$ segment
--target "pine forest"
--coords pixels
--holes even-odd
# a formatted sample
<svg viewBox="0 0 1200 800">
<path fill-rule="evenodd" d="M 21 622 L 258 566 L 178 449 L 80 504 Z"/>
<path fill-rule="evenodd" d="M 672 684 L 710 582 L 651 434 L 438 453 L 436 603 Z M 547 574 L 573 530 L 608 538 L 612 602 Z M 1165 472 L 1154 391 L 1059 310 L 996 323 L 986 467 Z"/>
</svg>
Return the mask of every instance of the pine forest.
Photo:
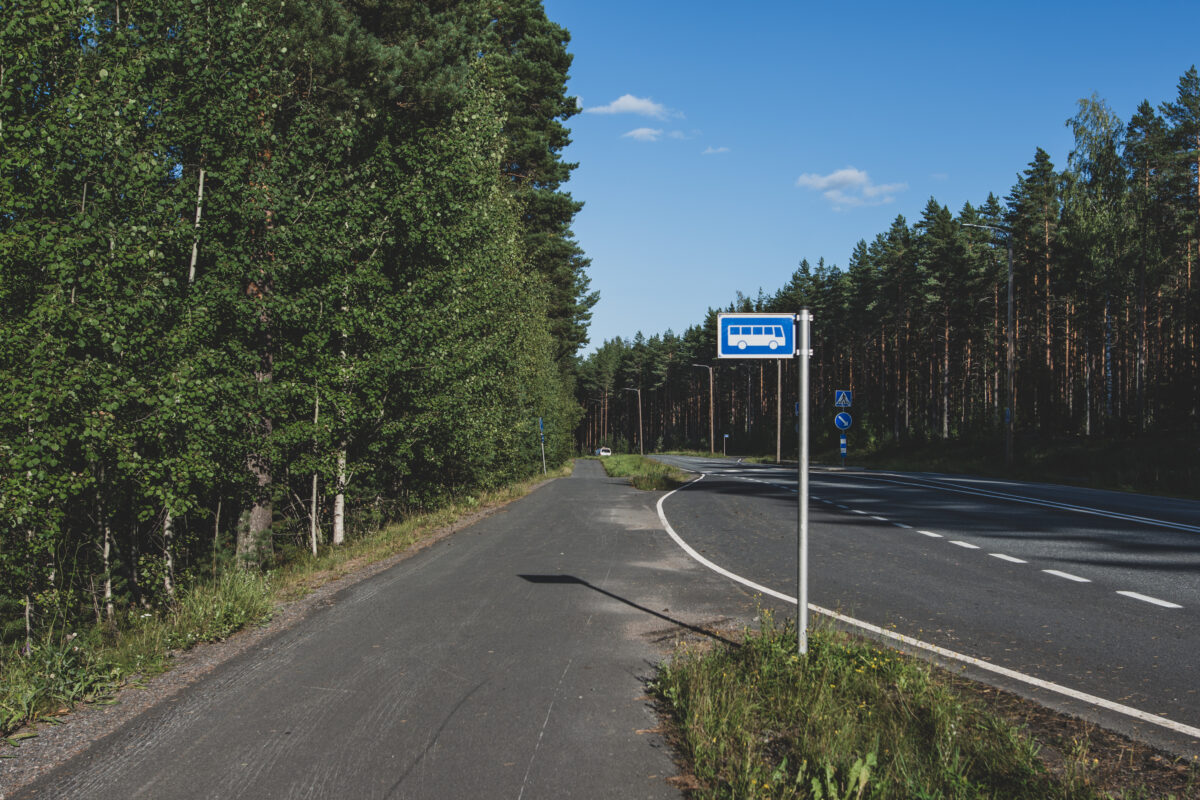
<svg viewBox="0 0 1200 800">
<path fill-rule="evenodd" d="M 1193 66 L 1179 79 L 1176 98 L 1155 108 L 1145 101 L 1125 123 L 1098 97 L 1083 98 L 1067 122 L 1075 144 L 1062 169 L 1039 147 L 1003 200 L 993 195 L 953 212 L 932 197 L 915 223 L 898 216 L 889 229 L 857 244 L 846 268 L 805 260 L 775 293 L 737 297 L 721 311 L 793 313 L 807 307 L 813 312 L 811 378 L 814 446 L 835 446 L 834 392 L 853 390 L 854 440 L 861 449 L 950 441 L 991 453 L 1002 463 L 1006 412 L 1019 445 L 1054 440 L 1154 443 L 1164 461 L 1156 486 L 1184 493 L 1200 493 L 1200 349 L 1200 77 Z M 581 363 L 578 397 L 586 415 L 578 433 L 583 448 L 638 452 L 640 398 L 644 449 L 729 449 L 740 454 L 775 454 L 780 427 L 783 452 L 796 453 L 797 366 L 794 362 L 716 360 L 716 309 L 687 330 L 604 342 Z M 1008 399 L 1007 343 L 1012 333 L 1012 403 Z M 1013 311 L 1011 331 L 1008 319 L 1010 257 Z"/>
</svg>

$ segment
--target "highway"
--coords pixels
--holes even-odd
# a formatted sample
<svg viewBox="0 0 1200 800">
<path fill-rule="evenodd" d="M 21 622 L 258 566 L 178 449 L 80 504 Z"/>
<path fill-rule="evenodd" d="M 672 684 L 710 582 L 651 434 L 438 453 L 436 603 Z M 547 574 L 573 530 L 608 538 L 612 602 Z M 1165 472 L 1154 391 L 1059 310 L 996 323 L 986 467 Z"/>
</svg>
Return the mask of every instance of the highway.
<svg viewBox="0 0 1200 800">
<path fill-rule="evenodd" d="M 809 608 L 825 610 L 959 654 L 961 659 L 936 658 L 980 678 L 1181 754 L 1200 754 L 1200 696 L 1195 675 L 1200 648 L 1200 503 L 1040 484 L 917 473 L 888 473 L 814 468 L 810 473 Z M 797 506 L 795 467 L 743 464 L 731 459 L 659 457 L 664 461 L 704 475 L 659 504 L 665 521 L 698 555 L 731 574 L 789 597 L 796 596 Z M 1108 702 L 1107 708 L 1079 698 L 1080 693 Z M 1019 678 L 997 674 L 988 664 L 1015 672 Z"/>
</svg>

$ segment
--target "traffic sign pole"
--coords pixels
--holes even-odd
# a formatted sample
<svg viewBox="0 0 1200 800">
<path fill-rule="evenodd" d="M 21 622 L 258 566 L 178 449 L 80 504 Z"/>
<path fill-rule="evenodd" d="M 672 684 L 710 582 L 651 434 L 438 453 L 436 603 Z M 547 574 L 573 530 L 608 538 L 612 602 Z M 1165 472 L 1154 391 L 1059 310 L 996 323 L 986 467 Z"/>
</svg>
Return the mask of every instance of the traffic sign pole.
<svg viewBox="0 0 1200 800">
<path fill-rule="evenodd" d="M 808 598 L 808 521 L 809 478 L 809 385 L 810 337 L 810 323 L 812 318 L 807 308 L 803 308 L 796 319 L 799 356 L 799 440 L 797 473 L 798 485 L 798 546 L 797 639 L 799 654 L 807 654 Z"/>
</svg>

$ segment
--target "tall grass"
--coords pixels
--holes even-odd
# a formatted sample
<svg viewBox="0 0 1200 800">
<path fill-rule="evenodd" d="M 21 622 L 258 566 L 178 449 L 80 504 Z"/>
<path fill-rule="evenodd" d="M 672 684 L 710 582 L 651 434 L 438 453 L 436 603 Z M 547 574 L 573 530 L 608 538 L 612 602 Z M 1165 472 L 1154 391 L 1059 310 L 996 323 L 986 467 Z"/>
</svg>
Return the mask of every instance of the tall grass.
<svg viewBox="0 0 1200 800">
<path fill-rule="evenodd" d="M 63 712 L 80 703 L 96 701 L 109 695 L 131 676 L 161 671 L 171 651 L 225 638 L 246 625 L 268 618 L 273 604 L 270 586 L 264 576 L 248 572 L 232 571 L 211 582 L 194 585 L 175 606 L 163 612 L 137 611 L 126 613 L 118 625 L 54 635 L 32 643 L 28 649 L 16 644 L 0 653 L 0 737 L 27 723 Z"/>
<path fill-rule="evenodd" d="M 617 455 L 600 458 L 607 474 L 611 477 L 627 477 L 634 487 L 644 490 L 670 490 L 680 487 L 689 481 L 690 477 L 681 470 L 638 455 Z"/>
<path fill-rule="evenodd" d="M 760 632 L 748 634 L 742 646 L 706 651 L 684 650 L 660 668 L 653 690 L 675 723 L 678 741 L 703 789 L 700 798 L 947 798 L 1011 800 L 1083 800 L 1099 797 L 1081 781 L 1052 776 L 1037 758 L 1038 746 L 1021 732 L 942 682 L 928 665 L 826 628 L 813 631 L 806 656 L 797 655 L 793 625 L 777 626 L 767 614 Z"/>
</svg>

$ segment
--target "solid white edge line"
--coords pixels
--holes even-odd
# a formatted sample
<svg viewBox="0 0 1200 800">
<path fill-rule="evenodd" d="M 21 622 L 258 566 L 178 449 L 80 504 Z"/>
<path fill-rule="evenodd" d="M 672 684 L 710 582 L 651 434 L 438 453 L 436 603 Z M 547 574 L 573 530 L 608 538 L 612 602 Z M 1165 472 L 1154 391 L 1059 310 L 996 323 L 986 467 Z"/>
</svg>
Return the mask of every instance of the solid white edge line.
<svg viewBox="0 0 1200 800">
<path fill-rule="evenodd" d="M 1057 570 L 1049 569 L 1044 569 L 1043 572 L 1054 576 L 1081 583 L 1090 583 L 1092 580 Z"/>
<path fill-rule="evenodd" d="M 1167 608 L 1176 609 L 1184 607 L 1172 602 L 1162 600 L 1135 592 L 1119 590 L 1117 594 Z"/>
<path fill-rule="evenodd" d="M 898 479 L 867 475 L 860 475 L 862 479 L 904 486 L 912 486 L 935 489 L 948 492 L 978 496 L 1056 509 L 1071 512 L 1194 533 L 1200 533 L 1200 526 L 1196 526 L 1100 509 L 1093 508 L 988 490 L 968 487 L 935 479 Z"/>
<path fill-rule="evenodd" d="M 980 659 L 943 648 L 809 603 L 808 608 L 816 613 L 885 638 L 1024 683 L 1177 732 L 1200 740 L 1200 729 L 1162 717 L 987 662 Z M 720 567 L 702 556 L 692 548 L 674 531 L 666 517 L 663 508 L 664 501 L 677 492 L 703 479 L 702 475 L 695 480 L 660 497 L 656 506 L 659 518 L 667 534 L 693 559 L 712 570 L 738 583 L 791 604 L 797 604 L 797 599 L 748 580 Z"/>
</svg>

